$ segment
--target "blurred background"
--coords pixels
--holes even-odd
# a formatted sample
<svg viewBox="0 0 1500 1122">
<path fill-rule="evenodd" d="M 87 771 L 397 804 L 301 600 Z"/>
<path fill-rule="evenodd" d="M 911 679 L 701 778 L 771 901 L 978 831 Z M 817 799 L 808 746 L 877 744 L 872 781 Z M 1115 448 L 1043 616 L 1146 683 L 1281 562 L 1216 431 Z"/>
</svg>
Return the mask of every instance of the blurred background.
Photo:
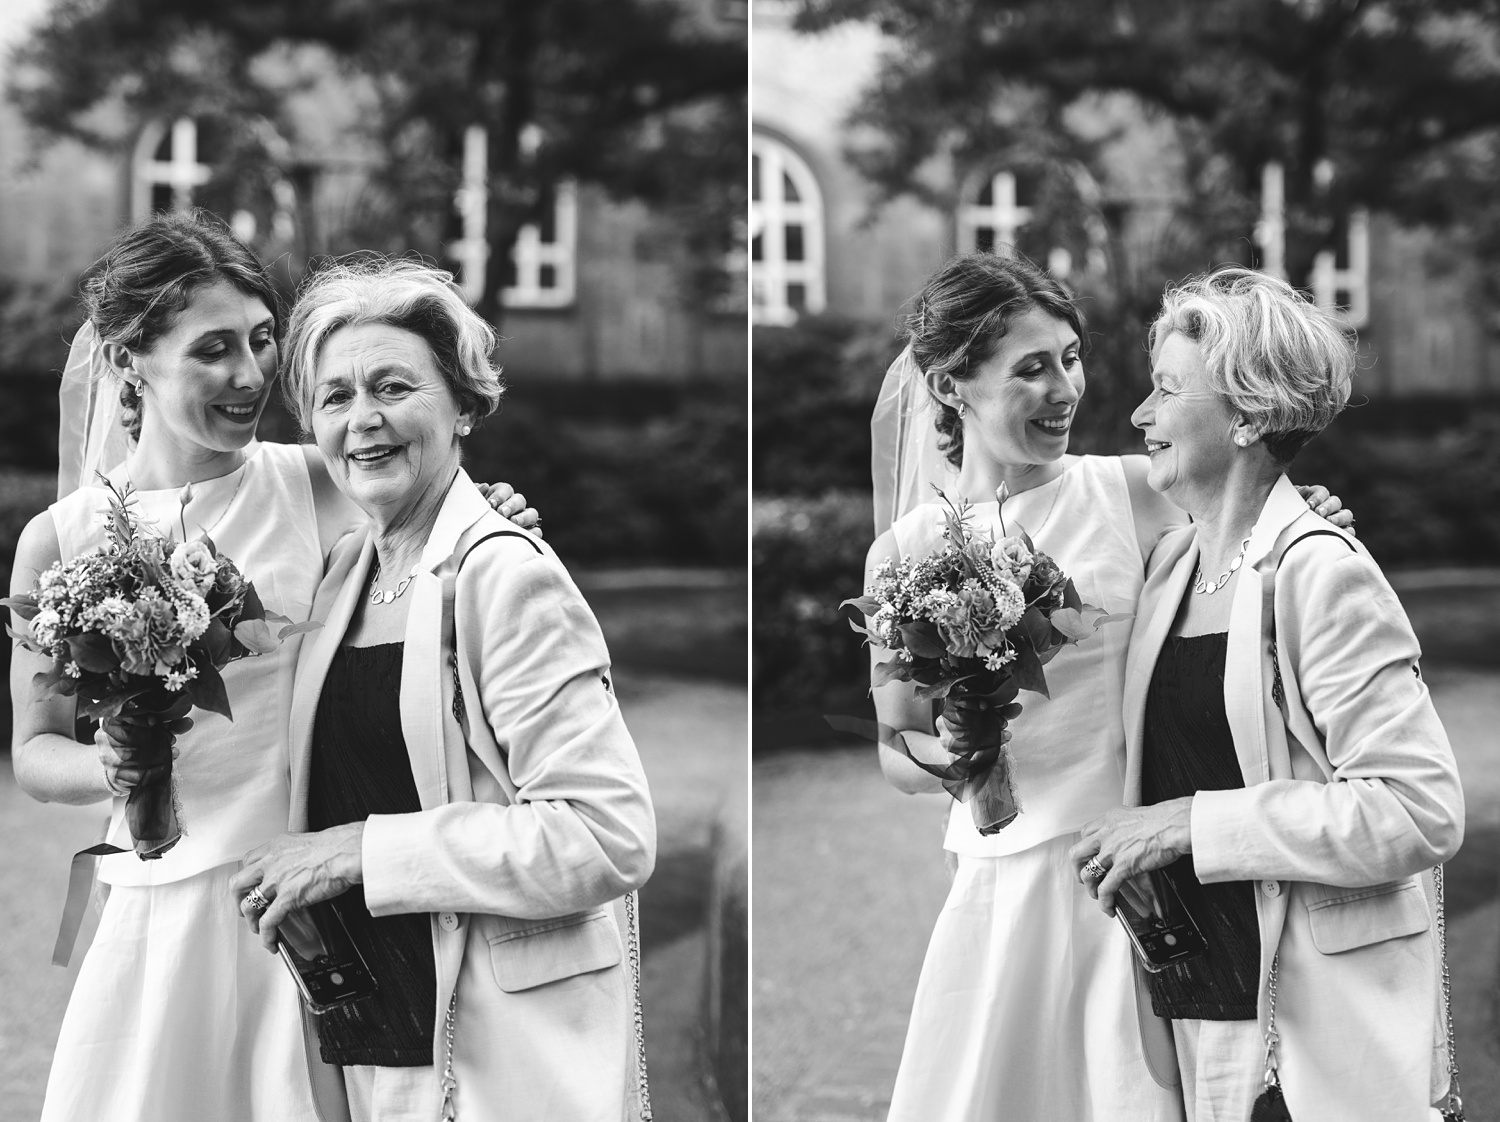
<svg viewBox="0 0 1500 1122">
<path fill-rule="evenodd" d="M 746 376 L 746 4 L 732 0 L 259 0 L 7 0 L 0 8 L 0 489 L 0 574 L 7 583 L 18 530 L 55 497 L 57 377 L 78 322 L 76 279 L 123 227 L 155 211 L 203 207 L 216 212 L 271 265 L 286 300 L 318 259 L 359 250 L 418 255 L 454 270 L 474 306 L 497 326 L 509 392 L 503 410 L 467 442 L 467 468 L 476 479 L 511 481 L 543 514 L 547 534 L 600 616 L 615 659 L 617 689 L 656 794 L 661 832 L 659 871 L 643 894 L 647 1033 L 658 1119 L 745 1118 Z M 46 966 L 71 851 L 93 842 L 100 810 L 41 806 L 17 793 L 7 766 L 0 770 L 0 838 L 18 860 L 0 870 L 0 887 L 15 915 L 0 963 L 0 1120 L 36 1118 L 70 976 Z M 295 441 L 295 428 L 275 401 L 260 436 Z"/>
<path fill-rule="evenodd" d="M 1073 289 L 1088 317 L 1087 395 L 1075 416 L 1072 453 L 1142 452 L 1128 416 L 1149 389 L 1145 334 L 1166 283 L 1229 262 L 1277 272 L 1338 313 L 1360 342 L 1354 405 L 1292 465 L 1296 481 L 1324 483 L 1358 514 L 1358 532 L 1395 585 L 1424 645 L 1424 672 L 1457 752 L 1469 802 L 1466 846 L 1449 868 L 1449 915 L 1460 1057 L 1470 1119 L 1500 1118 L 1495 972 L 1500 954 L 1500 369 L 1500 10 L 1486 0 L 754 0 L 750 300 L 753 325 L 753 770 L 756 920 L 754 1097 L 759 1120 L 884 1118 L 925 945 L 947 887 L 941 848 L 947 797 L 904 797 L 882 782 L 873 747 L 840 740 L 820 720 L 825 712 L 869 715 L 867 655 L 836 609 L 859 590 L 871 523 L 868 417 L 905 313 L 926 277 L 954 252 L 1015 247 Z"/>
</svg>

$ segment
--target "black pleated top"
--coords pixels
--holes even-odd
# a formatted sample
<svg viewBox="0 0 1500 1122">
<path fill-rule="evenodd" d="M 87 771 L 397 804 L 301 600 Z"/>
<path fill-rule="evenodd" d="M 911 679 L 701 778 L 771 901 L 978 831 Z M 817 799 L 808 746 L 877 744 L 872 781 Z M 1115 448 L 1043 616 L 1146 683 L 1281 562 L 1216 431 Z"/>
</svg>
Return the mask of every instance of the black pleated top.
<svg viewBox="0 0 1500 1122">
<path fill-rule="evenodd" d="M 317 708 L 310 767 L 309 826 L 314 831 L 365 819 L 371 815 L 416 812 L 421 808 L 400 724 L 399 698 L 403 644 L 397 643 L 365 647 L 341 647 L 333 659 Z M 360 885 L 333 901 L 379 985 L 374 997 L 330 1010 L 321 1017 L 321 1049 L 323 1061 L 342 1065 L 417 1066 L 433 1064 L 436 984 L 430 921 L 427 912 L 372 918 Z"/>
<path fill-rule="evenodd" d="M 1227 633 L 1187 637 L 1169 637 L 1158 658 L 1148 692 L 1143 743 L 1142 801 L 1145 805 L 1164 802 L 1203 790 L 1224 790 L 1244 787 L 1226 715 L 1223 692 Z M 1215 1020 L 1248 1020 L 1256 1017 L 1260 949 L 1253 882 L 1245 881 L 1202 884 L 1196 878 L 1191 853 L 1167 868 L 1167 873 L 1204 936 L 1207 952 L 1147 976 L 1156 1015 L 1178 1019 Z"/>
</svg>

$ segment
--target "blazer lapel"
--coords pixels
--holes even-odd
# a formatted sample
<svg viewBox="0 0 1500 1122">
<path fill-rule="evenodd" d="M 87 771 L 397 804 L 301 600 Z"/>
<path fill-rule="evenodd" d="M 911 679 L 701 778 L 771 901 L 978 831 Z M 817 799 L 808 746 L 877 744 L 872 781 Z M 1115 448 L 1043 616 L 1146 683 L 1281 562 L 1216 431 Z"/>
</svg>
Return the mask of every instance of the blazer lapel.
<svg viewBox="0 0 1500 1122">
<path fill-rule="evenodd" d="M 1183 533 L 1180 542 L 1164 543 L 1158 547 L 1181 551 L 1174 561 L 1171 552 L 1157 558 L 1139 599 L 1135 623 L 1128 652 L 1125 674 L 1123 713 L 1126 740 L 1126 769 L 1124 795 L 1126 805 L 1138 805 L 1140 796 L 1141 762 L 1147 694 L 1156 663 L 1198 562 L 1196 533 Z"/>
<path fill-rule="evenodd" d="M 450 560 L 464 532 L 492 509 L 461 468 L 447 492 L 419 562 L 419 572 L 413 582 L 403 649 L 401 696 L 401 723 L 421 804 L 424 809 L 446 805 L 454 792 L 465 798 L 471 797 L 467 772 L 457 773 L 462 757 L 453 760 L 446 755 L 444 720 L 445 675 L 453 673 L 444 648 L 444 628 L 452 609 L 444 603 L 444 582 L 437 570 Z"/>
<path fill-rule="evenodd" d="M 318 600 L 329 605 L 323 627 L 305 637 L 299 652 L 289 726 L 289 762 L 292 794 L 289 828 L 296 832 L 306 829 L 308 782 L 308 764 L 318 701 L 331 663 L 347 631 L 361 595 L 374 553 L 373 538 L 366 529 L 362 545 L 357 551 L 350 545 L 344 558 L 332 564 L 319 589 Z M 314 619 L 322 604 L 315 602 Z"/>
<path fill-rule="evenodd" d="M 1309 510 L 1305 502 L 1284 474 L 1275 484 L 1253 528 L 1232 603 L 1225 671 L 1225 708 L 1243 778 L 1247 786 L 1286 776 L 1281 774 L 1280 760 L 1274 769 L 1268 748 L 1267 726 L 1269 701 L 1265 684 L 1271 656 L 1264 610 L 1267 582 L 1273 582 L 1284 530 Z"/>
</svg>

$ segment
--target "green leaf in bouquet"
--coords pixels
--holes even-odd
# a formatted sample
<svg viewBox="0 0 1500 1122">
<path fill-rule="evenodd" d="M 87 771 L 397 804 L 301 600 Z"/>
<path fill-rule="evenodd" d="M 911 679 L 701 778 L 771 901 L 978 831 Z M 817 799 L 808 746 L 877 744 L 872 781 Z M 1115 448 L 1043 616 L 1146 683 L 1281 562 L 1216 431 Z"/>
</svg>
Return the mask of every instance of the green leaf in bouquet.
<svg viewBox="0 0 1500 1122">
<path fill-rule="evenodd" d="M 289 623 L 276 632 L 276 637 L 280 640 L 284 640 L 294 635 L 307 633 L 322 629 L 324 625 L 323 621 L 315 620 L 310 620 L 298 623 Z"/>
<path fill-rule="evenodd" d="M 1065 578 L 1063 589 L 1064 607 L 1080 611 L 1086 607 L 1077 591 L 1072 578 Z"/>
<path fill-rule="evenodd" d="M 21 594 L 0 599 L 0 605 L 7 608 L 20 619 L 29 621 L 39 613 L 40 609 L 35 599 L 29 594 Z"/>
<path fill-rule="evenodd" d="M 232 657 L 232 633 L 222 619 L 215 617 L 210 622 L 201 640 L 209 658 L 215 666 L 225 665 Z"/>
<path fill-rule="evenodd" d="M 1051 624 L 1068 639 L 1076 642 L 1088 638 L 1097 629 L 1098 623 L 1097 619 L 1088 619 L 1081 610 L 1070 606 L 1054 610 L 1051 617 Z"/>
<path fill-rule="evenodd" d="M 249 619 L 262 620 L 265 616 L 266 610 L 252 582 L 246 581 L 245 583 L 240 616 L 242 620 Z"/>
<path fill-rule="evenodd" d="M 934 683 L 921 686 L 915 691 L 914 697 L 920 701 L 933 701 L 946 699 L 961 679 L 945 678 Z"/>
<path fill-rule="evenodd" d="M 882 686 L 897 681 L 906 681 L 910 679 L 910 666 L 899 659 L 892 659 L 885 662 L 876 664 L 871 673 L 871 682 L 872 688 Z"/>
<path fill-rule="evenodd" d="M 141 694 L 140 693 L 112 694 L 79 703 L 78 712 L 97 721 L 109 720 L 119 715 L 130 701 Z"/>
<path fill-rule="evenodd" d="M 44 653 L 29 634 L 18 631 L 7 623 L 4 628 L 8 636 L 26 649 L 36 653 Z"/>
<path fill-rule="evenodd" d="M 109 639 L 96 633 L 85 633 L 67 637 L 65 641 L 68 647 L 73 660 L 84 670 L 93 672 L 106 673 L 115 667 L 119 662 Z"/>
<path fill-rule="evenodd" d="M 1027 639 L 1022 638 L 1015 642 L 1017 657 L 1009 666 L 1014 679 L 1020 688 L 1037 692 L 1046 697 L 1050 697 L 1047 686 L 1042 662 L 1036 650 Z"/>
<path fill-rule="evenodd" d="M 853 607 L 863 615 L 868 616 L 874 616 L 880 609 L 881 603 L 871 596 L 865 595 L 855 598 L 847 599 L 841 602 L 839 606 L 841 610 L 846 607 Z"/>
<path fill-rule="evenodd" d="M 234 637 L 251 653 L 260 655 L 274 652 L 278 645 L 278 641 L 265 620 L 260 618 L 242 619 L 234 628 Z"/>
<path fill-rule="evenodd" d="M 198 675 L 187 684 L 186 692 L 192 704 L 207 711 L 217 713 L 233 720 L 226 688 L 219 672 L 215 667 L 199 664 Z"/>
<path fill-rule="evenodd" d="M 986 692 L 970 691 L 970 695 L 984 700 L 997 707 L 1009 706 L 1018 697 L 1021 687 L 1012 674 L 1006 674 L 996 687 Z"/>
<path fill-rule="evenodd" d="M 1046 617 L 1038 607 L 1032 606 L 1025 611 L 1018 625 L 1021 631 L 1028 637 L 1035 648 L 1040 649 L 1049 644 L 1051 628 Z"/>
<path fill-rule="evenodd" d="M 939 658 L 947 654 L 947 649 L 941 638 L 935 625 L 928 621 L 921 620 L 897 625 L 902 638 L 904 646 L 916 656 L 927 658 Z"/>
<path fill-rule="evenodd" d="M 851 629 L 857 633 L 864 635 L 873 642 L 880 642 L 879 637 L 874 634 L 871 630 L 853 618 L 845 617 Z"/>
</svg>

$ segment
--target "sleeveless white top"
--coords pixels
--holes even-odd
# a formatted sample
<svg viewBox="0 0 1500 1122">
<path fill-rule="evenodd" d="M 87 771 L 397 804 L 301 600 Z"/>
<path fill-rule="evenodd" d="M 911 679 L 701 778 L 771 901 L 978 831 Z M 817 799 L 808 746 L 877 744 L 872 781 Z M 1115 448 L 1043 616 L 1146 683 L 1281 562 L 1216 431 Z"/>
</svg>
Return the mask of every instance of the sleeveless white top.
<svg viewBox="0 0 1500 1122">
<path fill-rule="evenodd" d="M 290 795 L 287 733 L 294 668 L 300 636 L 292 636 L 273 653 L 233 661 L 222 672 L 234 719 L 193 709 L 194 728 L 177 740 L 179 754 L 173 768 L 183 838 L 159 860 L 142 861 L 131 852 L 102 858 L 99 879 L 118 885 L 147 885 L 177 881 L 233 860 L 287 829 Z M 232 474 L 194 484 L 187 515 L 187 534 L 195 539 L 205 529 L 221 554 L 230 557 L 253 584 L 266 607 L 299 622 L 307 620 L 323 568 L 310 477 L 301 447 L 262 442 L 251 446 L 248 461 Z M 64 560 L 99 549 L 107 538 L 99 515 L 108 509 L 108 491 L 95 486 L 81 488 L 50 507 Z M 180 539 L 178 489 L 135 492 L 142 522 Z M 127 850 L 132 844 L 124 819 L 124 799 L 116 799 L 107 840 Z"/>
<path fill-rule="evenodd" d="M 954 801 L 944 847 L 965 856 L 998 856 L 1016 853 L 1078 828 L 1095 817 L 1122 804 L 1124 763 L 1123 680 L 1131 623 L 1122 621 L 1105 625 L 1084 641 L 1063 647 L 1045 668 L 1050 698 L 1026 690 L 1018 697 L 1024 711 L 1010 724 L 1014 790 L 1021 809 L 1017 819 L 993 836 L 980 836 L 967 805 Z M 1005 503 L 1005 528 L 1013 533 L 1019 527 L 1072 578 L 1083 601 L 1112 613 L 1133 614 L 1143 585 L 1143 567 L 1123 465 L 1118 457 L 1083 456 L 1051 482 L 1011 497 Z M 943 546 L 944 505 L 929 502 L 914 509 L 892 526 L 902 558 L 929 555 Z M 972 506 L 972 522 L 1001 536 L 998 503 L 992 502 Z"/>
</svg>

